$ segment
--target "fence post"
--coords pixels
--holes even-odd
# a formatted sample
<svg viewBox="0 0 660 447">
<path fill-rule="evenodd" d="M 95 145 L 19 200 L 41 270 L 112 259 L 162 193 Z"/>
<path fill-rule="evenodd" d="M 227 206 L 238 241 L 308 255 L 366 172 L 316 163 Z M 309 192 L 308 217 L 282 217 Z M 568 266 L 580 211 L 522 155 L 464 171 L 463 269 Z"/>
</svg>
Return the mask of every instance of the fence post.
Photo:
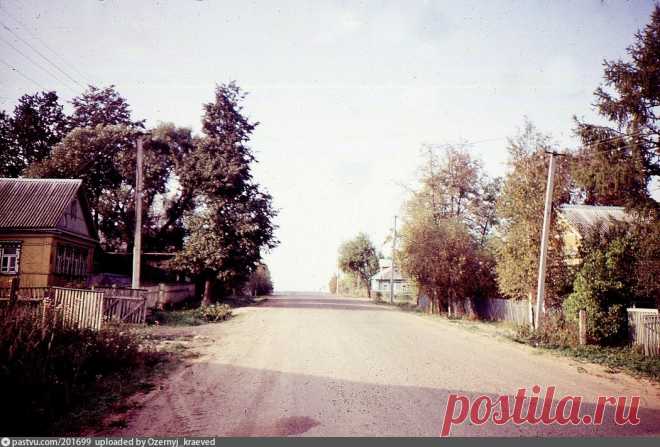
<svg viewBox="0 0 660 447">
<path fill-rule="evenodd" d="M 579 312 L 579 344 L 582 346 L 586 345 L 586 323 L 587 325 L 586 316 L 586 312 L 583 308 Z"/>
<path fill-rule="evenodd" d="M 528 311 L 529 325 L 532 330 L 535 328 L 534 319 L 534 312 L 532 300 L 533 300 L 532 291 L 528 292 Z"/>
<path fill-rule="evenodd" d="M 163 283 L 159 283 L 158 288 L 158 300 L 156 304 L 156 308 L 161 309 L 162 309 L 164 304 L 165 298 L 165 286 Z"/>
<path fill-rule="evenodd" d="M 10 285 L 9 306 L 10 308 L 15 306 L 18 298 L 19 278 L 17 277 L 13 277 L 10 281 Z"/>
</svg>

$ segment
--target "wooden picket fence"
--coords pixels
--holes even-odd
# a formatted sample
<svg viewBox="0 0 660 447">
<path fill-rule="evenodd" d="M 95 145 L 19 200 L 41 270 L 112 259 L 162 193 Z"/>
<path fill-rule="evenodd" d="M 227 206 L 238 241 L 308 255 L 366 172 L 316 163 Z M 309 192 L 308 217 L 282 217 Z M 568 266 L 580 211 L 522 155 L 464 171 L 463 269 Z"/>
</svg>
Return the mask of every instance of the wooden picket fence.
<svg viewBox="0 0 660 447">
<path fill-rule="evenodd" d="M 50 289 L 49 287 L 27 287 L 23 288 L 17 288 L 17 298 L 20 300 L 42 300 L 49 293 Z M 0 289 L 0 300 L 9 299 L 11 292 L 11 287 L 5 287 Z"/>
<path fill-rule="evenodd" d="M 146 289 L 138 289 L 114 287 L 92 287 L 92 290 L 100 291 L 104 293 L 104 317 L 106 321 L 114 321 L 137 324 L 144 324 L 146 319 L 147 312 L 146 301 Z"/>
<path fill-rule="evenodd" d="M 33 311 L 36 318 L 41 318 L 56 321 L 68 327 L 74 326 L 99 330 L 103 324 L 113 321 L 136 324 L 144 324 L 146 317 L 146 298 L 144 289 L 99 288 L 95 289 L 77 289 L 58 287 L 42 287 L 40 288 L 17 288 L 13 297 L 9 288 L 0 289 L 0 306 L 12 305 Z"/>
<path fill-rule="evenodd" d="M 660 315 L 645 315 L 642 322 L 644 329 L 642 343 L 644 347 L 645 356 L 660 356 Z"/>
<path fill-rule="evenodd" d="M 52 298 L 44 299 L 44 315 L 52 314 L 52 317 L 66 327 L 76 327 L 80 328 L 100 330 L 104 319 L 104 299 L 103 292 L 83 289 L 76 289 L 53 287 Z"/>
<path fill-rule="evenodd" d="M 474 307 L 477 314 L 481 319 L 496 321 L 508 321 L 516 324 L 523 325 L 529 324 L 529 306 L 527 300 L 496 299 L 491 299 L 475 300 Z"/>
<path fill-rule="evenodd" d="M 642 345 L 646 355 L 650 356 L 654 355 L 656 356 L 660 355 L 660 318 L 658 309 L 632 308 L 627 308 L 629 341 L 634 345 Z"/>
</svg>

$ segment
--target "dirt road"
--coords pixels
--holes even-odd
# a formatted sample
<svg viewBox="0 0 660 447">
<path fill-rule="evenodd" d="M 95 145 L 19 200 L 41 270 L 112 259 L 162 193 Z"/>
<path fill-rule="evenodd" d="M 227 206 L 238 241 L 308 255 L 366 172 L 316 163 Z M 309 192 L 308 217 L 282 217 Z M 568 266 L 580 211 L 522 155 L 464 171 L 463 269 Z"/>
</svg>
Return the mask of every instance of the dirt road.
<svg viewBox="0 0 660 447">
<path fill-rule="evenodd" d="M 471 436 L 545 436 L 658 435 L 660 431 L 660 387 L 620 374 L 608 374 L 601 368 L 538 352 L 530 348 L 469 331 L 449 322 L 402 312 L 364 300 L 342 299 L 319 295 L 276 296 L 259 306 L 241 309 L 237 317 L 225 323 L 194 328 L 196 332 L 213 340 L 201 350 L 202 356 L 176 372 L 157 389 L 144 398 L 142 407 L 129 414 L 127 427 L 109 434 L 116 435 L 228 435 L 387 436 L 438 436 L 449 393 L 461 393 L 472 399 L 479 395 L 512 395 L 520 388 L 557 386 L 557 397 L 569 394 L 584 396 L 583 413 L 593 411 L 597 396 L 641 395 L 640 425 L 618 426 L 612 422 L 612 410 L 606 411 L 603 426 L 567 426 L 495 425 L 491 422 L 481 425 L 460 424 L 452 429 L 452 435 Z"/>
</svg>

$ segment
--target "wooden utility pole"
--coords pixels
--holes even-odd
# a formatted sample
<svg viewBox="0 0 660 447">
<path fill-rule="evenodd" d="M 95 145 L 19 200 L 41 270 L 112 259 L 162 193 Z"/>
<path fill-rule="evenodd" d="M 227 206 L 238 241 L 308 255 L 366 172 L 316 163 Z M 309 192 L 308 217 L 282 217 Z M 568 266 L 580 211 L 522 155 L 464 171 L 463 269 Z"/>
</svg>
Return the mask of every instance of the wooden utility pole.
<svg viewBox="0 0 660 447">
<path fill-rule="evenodd" d="M 392 244 L 391 263 L 390 280 L 390 303 L 392 304 L 394 301 L 394 284 L 395 254 L 395 250 L 397 234 L 397 217 L 395 214 L 394 219 L 393 237 Z"/>
<path fill-rule="evenodd" d="M 133 254 L 132 279 L 132 288 L 136 289 L 140 288 L 140 267 L 141 257 L 142 203 L 143 179 L 143 135 L 138 135 L 136 144 L 137 148 L 136 178 L 135 193 L 135 215 L 136 213 Z"/>
<path fill-rule="evenodd" d="M 548 244 L 550 226 L 554 180 L 555 166 L 555 158 L 558 154 L 554 152 L 546 152 L 550 154 L 549 168 L 545 198 L 545 204 L 543 225 L 541 241 L 540 255 L 537 288 L 537 296 L 535 322 L 535 327 L 538 331 L 541 325 L 544 311 L 545 283 L 546 267 L 546 263 Z"/>
<path fill-rule="evenodd" d="M 582 309 L 579 312 L 579 345 L 583 346 L 587 344 L 587 332 L 586 328 L 587 322 L 586 310 Z"/>
</svg>

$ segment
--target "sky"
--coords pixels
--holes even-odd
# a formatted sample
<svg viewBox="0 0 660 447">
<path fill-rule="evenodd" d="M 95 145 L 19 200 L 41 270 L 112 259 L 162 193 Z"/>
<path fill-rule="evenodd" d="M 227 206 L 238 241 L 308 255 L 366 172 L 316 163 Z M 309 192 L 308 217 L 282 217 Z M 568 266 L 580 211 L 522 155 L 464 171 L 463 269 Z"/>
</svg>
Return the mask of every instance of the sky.
<svg viewBox="0 0 660 447">
<path fill-rule="evenodd" d="M 86 84 L 101 86 L 113 84 L 130 103 L 134 118 L 146 119 L 149 126 L 167 121 L 199 131 L 203 103 L 212 101 L 214 85 L 234 80 L 248 93 L 244 112 L 259 124 L 250 143 L 259 161 L 254 168 L 255 178 L 274 196 L 280 245 L 265 256 L 277 290 L 323 290 L 336 268 L 338 246 L 358 233 L 366 231 L 380 251 L 390 250 L 384 243 L 418 173 L 421 145 L 466 142 L 491 176 L 505 174 L 506 138 L 515 134 L 526 116 L 542 131 L 553 135 L 559 147 L 575 147 L 573 115 L 595 121 L 593 92 L 602 80 L 602 60 L 624 58 L 635 33 L 649 21 L 653 1 L 306 1 L 0 1 L 0 107 L 11 112 L 22 93 L 55 89 L 65 102 L 81 93 Z"/>
</svg>

